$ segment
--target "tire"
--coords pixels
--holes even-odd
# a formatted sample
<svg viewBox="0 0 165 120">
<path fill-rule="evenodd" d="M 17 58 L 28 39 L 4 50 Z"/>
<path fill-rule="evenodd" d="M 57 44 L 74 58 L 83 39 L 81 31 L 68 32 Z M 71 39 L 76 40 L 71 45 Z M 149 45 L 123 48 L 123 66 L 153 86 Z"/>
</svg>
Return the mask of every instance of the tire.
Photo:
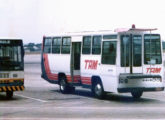
<svg viewBox="0 0 165 120">
<path fill-rule="evenodd" d="M 68 86 L 68 93 L 74 93 L 75 91 L 75 87 L 71 86 Z"/>
<path fill-rule="evenodd" d="M 101 82 L 100 81 L 96 81 L 92 86 L 92 91 L 95 97 L 99 99 L 103 99 L 105 97 L 105 93 Z"/>
<path fill-rule="evenodd" d="M 67 83 L 65 77 L 61 77 L 59 82 L 60 92 L 64 94 L 68 93 L 67 92 Z"/>
<path fill-rule="evenodd" d="M 70 87 L 66 81 L 66 78 L 65 77 L 61 77 L 59 84 L 60 90 L 61 93 L 65 94 L 70 93 L 74 93 L 75 91 L 75 87 L 71 86 Z"/>
<path fill-rule="evenodd" d="M 7 99 L 11 99 L 13 96 L 13 91 L 7 91 L 6 94 Z"/>
<path fill-rule="evenodd" d="M 135 91 L 131 92 L 131 93 L 133 97 L 133 98 L 138 99 L 142 96 L 143 92 L 141 91 Z"/>
</svg>

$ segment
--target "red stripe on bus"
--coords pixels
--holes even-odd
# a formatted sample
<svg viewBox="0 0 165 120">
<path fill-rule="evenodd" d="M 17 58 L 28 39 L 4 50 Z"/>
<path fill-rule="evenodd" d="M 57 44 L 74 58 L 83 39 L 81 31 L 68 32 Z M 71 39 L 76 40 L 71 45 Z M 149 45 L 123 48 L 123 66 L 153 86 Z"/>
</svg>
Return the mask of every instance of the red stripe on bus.
<svg viewBox="0 0 165 120">
<path fill-rule="evenodd" d="M 81 77 L 82 84 L 92 85 L 91 84 L 91 77 Z"/>
<path fill-rule="evenodd" d="M 91 85 L 91 81 L 82 81 L 82 84 L 87 84 Z"/>
<path fill-rule="evenodd" d="M 76 75 L 73 77 L 74 81 L 72 81 L 72 79 L 70 75 L 66 75 L 67 82 L 70 82 L 77 83 L 81 81 L 84 85 L 85 84 L 91 85 L 91 78 L 89 77 L 81 77 L 80 75 Z M 48 56 L 47 54 L 43 54 L 44 60 L 44 64 L 46 72 L 47 75 L 50 80 L 58 80 L 58 74 L 55 74 L 51 73 L 49 65 Z"/>
<path fill-rule="evenodd" d="M 47 54 L 43 54 L 44 60 L 44 64 L 46 72 L 47 75 L 49 79 L 54 80 L 58 80 L 58 75 L 56 74 L 51 73 L 48 60 L 48 55 Z"/>
<path fill-rule="evenodd" d="M 74 75 L 74 82 L 79 82 L 81 79 L 80 75 L 76 75 L 75 77 Z"/>
</svg>

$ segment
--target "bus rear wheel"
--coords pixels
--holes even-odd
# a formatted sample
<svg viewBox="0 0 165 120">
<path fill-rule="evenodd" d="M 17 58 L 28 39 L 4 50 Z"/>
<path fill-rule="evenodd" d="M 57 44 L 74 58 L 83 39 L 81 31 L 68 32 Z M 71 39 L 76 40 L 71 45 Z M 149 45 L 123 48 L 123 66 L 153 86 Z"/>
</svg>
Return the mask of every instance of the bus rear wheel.
<svg viewBox="0 0 165 120">
<path fill-rule="evenodd" d="M 59 85 L 61 93 L 65 94 L 66 92 L 67 94 L 67 83 L 65 77 L 61 77 L 60 80 Z"/>
<path fill-rule="evenodd" d="M 98 81 L 95 83 L 94 84 L 92 88 L 92 91 L 96 98 L 101 99 L 103 99 L 105 97 L 105 93 L 102 85 L 100 81 Z"/>
<path fill-rule="evenodd" d="M 13 96 L 13 91 L 7 91 L 6 94 L 7 99 L 11 99 Z"/>
<path fill-rule="evenodd" d="M 75 87 L 71 86 L 70 87 L 66 81 L 65 77 L 61 77 L 59 84 L 60 89 L 61 93 L 66 94 L 67 93 L 71 93 L 75 92 Z"/>
<path fill-rule="evenodd" d="M 133 97 L 133 98 L 138 99 L 142 96 L 143 92 L 141 91 L 135 91 L 131 92 L 131 93 Z"/>
</svg>

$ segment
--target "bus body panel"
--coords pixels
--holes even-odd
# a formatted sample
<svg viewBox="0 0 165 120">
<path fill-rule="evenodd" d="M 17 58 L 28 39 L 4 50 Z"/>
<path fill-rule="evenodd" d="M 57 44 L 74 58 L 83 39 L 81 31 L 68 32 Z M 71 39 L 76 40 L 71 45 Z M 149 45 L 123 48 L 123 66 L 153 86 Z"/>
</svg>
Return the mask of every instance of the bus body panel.
<svg viewBox="0 0 165 120">
<path fill-rule="evenodd" d="M 44 75 L 42 75 L 44 78 L 50 82 L 52 80 L 53 80 L 57 81 L 58 77 L 57 73 L 52 73 L 51 68 L 50 70 L 51 65 L 49 61 L 50 61 L 49 56 L 49 54 L 43 54 L 43 61 L 42 59 L 43 63 L 43 64 L 42 68 L 43 66 L 42 74 Z"/>
<path fill-rule="evenodd" d="M 163 61 L 159 64 L 144 64 L 144 36 L 147 32 L 136 32 L 132 31 L 134 32 L 122 32 L 116 33 L 117 35 L 117 39 L 108 39 L 104 40 L 103 37 L 104 33 L 90 34 L 84 34 L 77 36 L 71 35 L 72 40 L 71 44 L 73 45 L 74 42 L 80 42 L 81 44 L 80 68 L 79 70 L 74 70 L 72 64 L 72 59 L 71 54 L 50 54 L 48 55 L 50 71 L 51 71 L 52 75 L 57 76 L 54 78 L 57 78 L 59 73 L 65 73 L 68 82 L 72 84 L 73 83 L 78 83 L 81 85 L 87 85 L 91 87 L 92 87 L 92 81 L 95 76 L 99 77 L 103 85 L 104 91 L 109 92 L 121 93 L 126 92 L 131 92 L 135 90 L 148 91 L 162 91 L 164 88 L 164 74 Z M 82 54 L 83 38 L 83 36 L 95 36 L 93 35 L 98 35 L 102 36 L 101 45 L 101 54 L 97 55 L 91 54 L 93 53 L 87 54 Z M 116 42 L 116 60 L 115 65 L 107 64 L 102 64 L 103 42 L 105 42 L 106 41 L 112 41 Z M 142 53 L 137 52 L 136 55 L 135 54 L 134 52 L 128 53 L 134 55 L 136 56 L 134 58 L 127 57 L 123 58 L 121 56 L 124 52 L 122 49 L 122 42 L 121 44 L 122 35 L 128 36 L 130 37 L 128 38 L 133 40 L 132 48 L 141 49 L 141 52 Z M 136 65 L 139 61 L 140 59 L 141 61 L 140 65 L 138 64 L 137 66 L 132 63 L 128 63 L 129 65 L 122 66 L 122 61 L 126 61 L 126 58 L 133 62 L 135 60 Z M 141 48 L 139 46 L 138 40 L 141 39 Z M 141 59 L 137 58 L 139 54 L 141 55 Z M 108 35 L 114 35 L 114 33 L 108 33 Z M 50 77 L 47 77 L 51 80 L 55 80 Z M 131 46 L 125 46 L 125 48 L 123 49 L 125 49 Z M 161 55 L 162 53 L 162 48 L 161 50 Z M 132 68 L 131 66 L 130 64 L 132 64 Z M 137 48 L 138 45 L 139 48 Z M 71 48 L 72 50 L 72 45 Z M 45 54 L 47 53 L 42 53 Z"/>
<path fill-rule="evenodd" d="M 101 70 L 100 74 L 100 78 L 101 77 L 104 88 L 104 90 L 108 92 L 109 91 L 113 92 L 117 92 L 118 83 L 117 80 L 118 82 L 117 78 L 118 79 L 116 74 L 117 70 L 115 65 L 103 65 L 103 63 L 100 67 L 100 72 Z"/>
<path fill-rule="evenodd" d="M 50 66 L 50 72 L 56 74 L 60 73 L 58 72 L 64 73 L 68 74 L 66 75 L 70 74 L 70 55 L 63 55 L 49 54 L 48 57 L 49 62 Z M 59 62 L 59 61 L 61 61 L 60 65 Z"/>
<path fill-rule="evenodd" d="M 72 38 L 72 42 L 82 42 L 82 36 L 72 36 L 71 40 Z"/>
<path fill-rule="evenodd" d="M 91 85 L 91 80 L 92 76 L 99 76 L 100 74 L 100 67 L 101 59 L 99 54 L 99 56 L 97 55 L 98 56 L 94 55 L 96 56 L 86 55 L 81 55 L 81 76 L 82 84 L 89 85 Z"/>
</svg>

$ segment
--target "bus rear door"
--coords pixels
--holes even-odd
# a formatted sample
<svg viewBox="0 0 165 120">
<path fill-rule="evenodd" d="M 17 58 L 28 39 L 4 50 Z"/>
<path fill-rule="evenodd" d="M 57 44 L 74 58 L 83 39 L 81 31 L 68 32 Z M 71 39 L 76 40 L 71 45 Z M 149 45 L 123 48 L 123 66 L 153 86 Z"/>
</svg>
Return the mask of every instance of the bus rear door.
<svg viewBox="0 0 165 120">
<path fill-rule="evenodd" d="M 119 73 L 143 73 L 142 62 L 142 37 L 141 35 L 125 34 L 120 36 L 120 40 L 121 44 L 120 43 L 121 50 L 120 48 L 121 52 L 121 72 Z"/>
</svg>

